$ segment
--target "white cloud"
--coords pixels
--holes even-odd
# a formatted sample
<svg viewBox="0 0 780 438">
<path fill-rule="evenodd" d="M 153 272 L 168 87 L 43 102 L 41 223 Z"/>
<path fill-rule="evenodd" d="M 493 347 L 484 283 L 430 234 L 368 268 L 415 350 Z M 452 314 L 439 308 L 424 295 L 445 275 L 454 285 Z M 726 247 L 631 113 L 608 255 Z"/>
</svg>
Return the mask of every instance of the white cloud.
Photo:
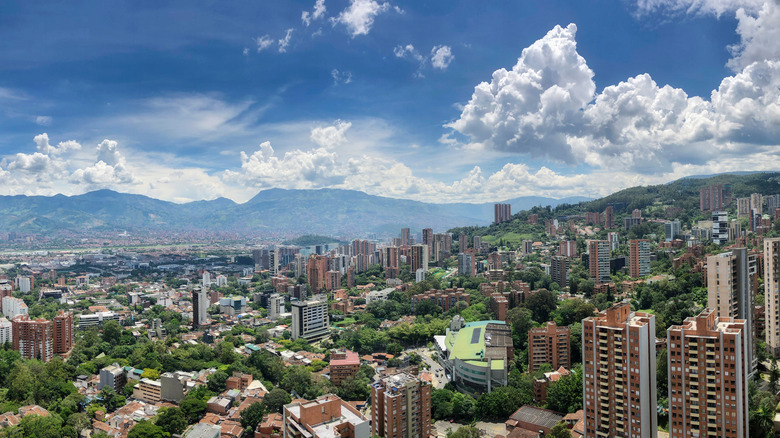
<svg viewBox="0 0 780 438">
<path fill-rule="evenodd" d="M 51 124 L 52 122 L 52 117 L 48 116 L 36 116 L 35 119 L 35 123 L 42 126 L 47 126 Z"/>
<path fill-rule="evenodd" d="M 259 53 L 266 49 L 267 49 L 272 46 L 274 42 L 273 40 L 270 36 L 266 34 L 261 37 L 257 37 L 255 40 L 257 48 L 257 52 Z"/>
<path fill-rule="evenodd" d="M 281 54 L 282 53 L 286 52 L 291 40 L 292 34 L 294 30 L 293 28 L 289 28 L 286 32 L 285 37 L 279 40 L 278 41 L 278 46 L 279 44 L 278 50 Z"/>
<path fill-rule="evenodd" d="M 391 9 L 391 5 L 386 2 L 379 2 L 375 0 L 351 0 L 350 5 L 335 17 L 331 18 L 333 24 L 343 24 L 351 34 L 353 38 L 359 35 L 367 35 L 373 25 L 375 17 Z M 400 9 L 396 8 L 396 12 L 402 12 Z"/>
<path fill-rule="evenodd" d="M 331 149 L 347 142 L 346 133 L 352 125 L 352 123 L 338 120 L 332 125 L 323 127 L 321 126 L 313 128 L 310 135 L 311 140 L 318 145 L 327 149 Z"/>
<path fill-rule="evenodd" d="M 740 36 L 740 43 L 730 47 L 733 57 L 727 64 L 733 71 L 738 72 L 755 62 L 766 60 L 780 59 L 780 4 L 773 0 L 767 0 L 757 13 L 752 13 L 749 9 L 744 7 L 737 9 L 736 14 L 738 21 L 737 32 Z"/>
<path fill-rule="evenodd" d="M 576 50 L 575 34 L 577 29 L 573 23 L 564 28 L 557 26 L 541 39 L 526 48 L 511 71 L 500 69 L 494 72 L 490 83 L 483 82 L 477 86 L 470 101 L 464 108 L 459 119 L 448 126 L 471 138 L 474 147 L 526 153 L 539 157 L 546 156 L 572 163 L 574 157 L 566 141 L 566 134 L 572 130 L 572 123 L 581 116 L 580 111 L 593 97 L 595 91 L 594 74 Z"/>
<path fill-rule="evenodd" d="M 249 54 L 249 48 L 247 48 L 245 47 L 242 52 L 242 53 L 244 56 L 248 56 Z"/>
<path fill-rule="evenodd" d="M 444 45 L 433 46 L 433 48 L 431 51 L 431 61 L 434 68 L 437 68 L 442 70 L 446 70 L 454 58 L 451 52 L 451 47 Z"/>
<path fill-rule="evenodd" d="M 755 11 L 761 7 L 763 0 L 637 0 L 637 14 L 640 16 L 656 13 L 674 13 L 697 14 L 712 14 L 719 16 L 725 13 L 735 11 L 740 8 L 744 8 L 751 11 Z"/>
<path fill-rule="evenodd" d="M 135 183 L 139 182 L 127 168 L 125 159 L 118 149 L 118 143 L 113 140 L 105 139 L 96 147 L 96 154 L 97 162 L 93 165 L 82 169 L 78 169 L 74 171 L 69 180 L 73 184 L 85 184 L 89 186 L 98 186 L 102 187 L 123 184 Z"/>
<path fill-rule="evenodd" d="M 420 54 L 414 47 L 412 44 L 408 44 L 405 46 L 399 45 L 394 48 L 393 52 L 396 57 L 400 58 L 404 58 L 408 56 L 420 62 L 425 62 L 425 57 Z"/>
<path fill-rule="evenodd" d="M 325 0 L 316 0 L 313 11 L 311 13 L 308 11 L 303 11 L 301 18 L 303 23 L 308 27 L 311 23 L 311 22 L 319 19 L 323 17 L 326 11 Z"/>
<path fill-rule="evenodd" d="M 331 76 L 334 81 L 334 85 L 338 85 L 339 83 L 348 84 L 352 82 L 352 73 L 348 71 L 341 72 L 337 69 L 333 69 L 331 72 Z"/>
<path fill-rule="evenodd" d="M 34 141 L 38 150 L 42 153 L 48 155 L 58 155 L 62 153 L 81 149 L 81 145 L 77 141 L 71 140 L 60 142 L 56 147 L 50 145 L 49 141 L 50 141 L 47 133 L 43 133 L 34 137 Z"/>
<path fill-rule="evenodd" d="M 591 71 L 576 50 L 575 27 L 571 25 L 565 29 L 558 27 L 525 50 L 512 71 L 496 70 L 490 83 L 481 83 L 457 120 L 447 125 L 471 140 L 465 147 L 519 153 L 574 164 L 585 164 L 603 169 L 622 169 L 645 174 L 664 173 L 679 165 L 701 165 L 712 161 L 756 153 L 777 147 L 780 136 L 780 61 L 762 61 L 753 63 L 734 76 L 725 78 L 709 100 L 688 96 L 682 89 L 659 85 L 646 73 L 611 86 L 596 95 Z M 451 143 L 453 138 L 443 137 L 445 143 Z"/>
</svg>

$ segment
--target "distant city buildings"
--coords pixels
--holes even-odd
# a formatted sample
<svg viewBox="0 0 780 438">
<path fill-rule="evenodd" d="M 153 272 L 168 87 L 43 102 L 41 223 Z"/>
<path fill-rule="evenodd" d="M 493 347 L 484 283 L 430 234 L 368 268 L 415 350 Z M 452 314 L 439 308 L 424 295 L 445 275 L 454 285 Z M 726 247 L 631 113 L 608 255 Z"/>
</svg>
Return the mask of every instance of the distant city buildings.
<svg viewBox="0 0 780 438">
<path fill-rule="evenodd" d="M 722 210 L 725 206 L 723 194 L 723 186 L 720 184 L 714 184 L 700 189 L 700 211 L 702 212 Z"/>
<path fill-rule="evenodd" d="M 494 204 L 494 222 L 495 224 L 511 221 L 512 216 L 511 211 L 511 204 L 502 204 Z"/>
<path fill-rule="evenodd" d="M 716 244 L 723 245 L 728 242 L 729 230 L 728 212 L 719 210 L 717 211 L 713 211 L 712 216 L 712 242 Z"/>
<path fill-rule="evenodd" d="M 342 400 L 337 395 L 327 394 L 310 401 L 295 401 L 283 407 L 283 437 L 288 438 L 332 438 L 337 437 L 368 438 L 372 436 L 369 421 L 356 409 L 350 404 Z"/>
<path fill-rule="evenodd" d="M 766 327 L 765 331 L 767 350 L 775 357 L 780 356 L 780 238 L 769 238 L 764 240 L 764 274 L 765 304 L 766 308 L 765 313 Z"/>
</svg>

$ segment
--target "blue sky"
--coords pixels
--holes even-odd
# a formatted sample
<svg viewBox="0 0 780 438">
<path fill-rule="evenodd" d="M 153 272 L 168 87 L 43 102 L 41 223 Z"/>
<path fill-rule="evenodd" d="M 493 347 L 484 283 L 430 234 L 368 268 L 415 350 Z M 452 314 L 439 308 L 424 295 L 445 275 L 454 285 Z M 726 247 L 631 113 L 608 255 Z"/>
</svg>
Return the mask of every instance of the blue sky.
<svg viewBox="0 0 780 438">
<path fill-rule="evenodd" d="M 663 182 L 687 175 L 736 170 L 775 169 L 780 118 L 780 6 L 773 0 L 505 1 L 487 2 L 342 0 L 240 2 L 35 2 L 2 2 L 0 15 L 0 194 L 77 194 L 103 187 L 180 202 L 226 196 L 242 203 L 263 188 L 349 188 L 387 196 L 428 201 L 491 201 L 526 195 L 565 196 L 599 196 L 627 186 Z"/>
</svg>

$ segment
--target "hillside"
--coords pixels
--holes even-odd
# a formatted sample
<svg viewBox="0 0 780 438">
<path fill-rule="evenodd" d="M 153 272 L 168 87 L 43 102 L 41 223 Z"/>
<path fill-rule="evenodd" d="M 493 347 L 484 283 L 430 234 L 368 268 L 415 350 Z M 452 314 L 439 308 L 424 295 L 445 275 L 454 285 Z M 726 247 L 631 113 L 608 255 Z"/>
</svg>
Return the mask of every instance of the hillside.
<svg viewBox="0 0 780 438">
<path fill-rule="evenodd" d="M 363 233 L 397 234 L 402 227 L 409 227 L 416 231 L 429 226 L 438 231 L 468 224 L 488 224 L 493 218 L 493 204 L 436 204 L 375 196 L 357 191 L 331 189 L 305 190 L 270 189 L 262 191 L 246 203 L 238 204 L 226 198 L 177 204 L 140 195 L 124 194 L 109 190 L 99 190 L 75 196 L 0 196 L 0 231 L 45 234 L 64 232 L 72 233 L 156 230 L 177 232 L 194 231 L 231 231 L 257 234 L 270 233 L 286 235 L 318 234 L 323 235 L 343 234 L 356 235 Z M 509 200 L 515 210 L 529 208 L 534 205 L 554 205 L 572 201 L 537 197 L 528 197 Z"/>
<path fill-rule="evenodd" d="M 684 178 L 665 184 L 634 187 L 622 190 L 599 199 L 571 204 L 562 204 L 550 209 L 537 207 L 515 213 L 513 222 L 485 226 L 453 228 L 449 231 L 458 234 L 462 232 L 472 236 L 484 236 L 491 244 L 501 241 L 516 244 L 525 239 L 538 239 L 544 232 L 543 220 L 557 218 L 564 221 L 567 216 L 583 215 L 587 212 L 602 212 L 611 204 L 615 209 L 615 223 L 617 228 L 622 228 L 622 218 L 630 214 L 635 209 L 640 209 L 644 218 L 668 219 L 666 207 L 678 207 L 682 211 L 676 216 L 685 226 L 708 217 L 699 211 L 699 192 L 701 188 L 714 184 L 722 184 L 725 190 L 730 190 L 732 201 L 725 209 L 734 215 L 736 209 L 736 198 L 746 197 L 753 193 L 768 195 L 780 194 L 780 173 L 776 172 L 766 173 L 734 173 Z M 535 226 L 527 223 L 528 216 L 534 213 L 539 215 L 540 224 Z"/>
</svg>

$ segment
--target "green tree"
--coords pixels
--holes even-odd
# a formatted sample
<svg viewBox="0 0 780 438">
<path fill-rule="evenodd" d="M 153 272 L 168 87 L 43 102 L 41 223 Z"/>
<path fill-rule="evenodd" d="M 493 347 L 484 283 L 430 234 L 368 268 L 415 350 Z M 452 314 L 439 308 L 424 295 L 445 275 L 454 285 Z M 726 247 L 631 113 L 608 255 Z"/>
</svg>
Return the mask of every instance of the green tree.
<svg viewBox="0 0 780 438">
<path fill-rule="evenodd" d="M 463 426 L 458 429 L 454 432 L 447 433 L 447 438 L 480 438 L 480 433 L 479 429 L 470 425 L 466 425 L 468 426 Z"/>
<path fill-rule="evenodd" d="M 556 310 L 558 302 L 556 294 L 546 289 L 540 289 L 526 299 L 524 306 L 531 310 L 533 315 L 534 320 L 541 323 L 549 321 L 550 313 Z"/>
<path fill-rule="evenodd" d="M 127 438 L 169 438 L 170 434 L 166 432 L 160 427 L 148 421 L 141 421 L 134 426 L 130 431 L 127 436 Z"/>
<path fill-rule="evenodd" d="M 104 386 L 99 393 L 100 403 L 105 407 L 108 412 L 112 412 L 118 408 L 124 405 L 126 400 L 124 396 L 116 393 L 114 389 L 108 386 Z"/>
<path fill-rule="evenodd" d="M 180 404 L 181 409 L 185 415 L 188 424 L 193 424 L 199 421 L 205 413 L 207 408 L 207 403 L 200 398 L 187 396 Z"/>
<path fill-rule="evenodd" d="M 665 397 L 668 393 L 668 376 L 667 351 L 664 347 L 657 356 L 657 393 L 659 397 Z"/>
<path fill-rule="evenodd" d="M 226 381 L 229 376 L 223 371 L 219 370 L 208 377 L 207 386 L 210 391 L 218 393 L 223 392 L 226 388 Z"/>
<path fill-rule="evenodd" d="M 121 338 L 122 333 L 123 329 L 119 322 L 114 320 L 109 320 L 103 323 L 102 330 L 102 340 L 113 346 L 117 344 Z"/>
<path fill-rule="evenodd" d="M 263 400 L 266 410 L 270 413 L 277 412 L 281 412 L 283 406 L 291 402 L 291 398 L 288 392 L 283 389 L 279 388 L 275 388 L 270 391 L 266 395 Z"/>
<path fill-rule="evenodd" d="M 300 397 L 304 397 L 312 388 L 312 374 L 305 367 L 295 366 L 291 366 L 282 379 L 280 386 L 288 391 L 295 391 Z"/>
<path fill-rule="evenodd" d="M 175 407 L 162 407 L 159 412 L 155 424 L 164 431 L 172 435 L 181 433 L 187 428 L 187 419 L 182 409 Z"/>
<path fill-rule="evenodd" d="M 265 410 L 264 406 L 260 403 L 255 402 L 242 411 L 240 416 L 241 420 L 241 424 L 245 429 L 254 431 L 258 424 L 262 421 L 265 414 Z"/>
<path fill-rule="evenodd" d="M 571 438 L 571 433 L 568 427 L 565 422 L 560 422 L 552 428 L 550 433 L 545 437 L 549 438 Z"/>
<path fill-rule="evenodd" d="M 563 377 L 556 382 L 551 383 L 547 390 L 547 396 L 546 405 L 547 409 L 563 413 L 572 413 L 582 408 L 582 395 L 583 389 L 582 374 L 581 370 L 575 370 L 572 374 Z"/>
</svg>

